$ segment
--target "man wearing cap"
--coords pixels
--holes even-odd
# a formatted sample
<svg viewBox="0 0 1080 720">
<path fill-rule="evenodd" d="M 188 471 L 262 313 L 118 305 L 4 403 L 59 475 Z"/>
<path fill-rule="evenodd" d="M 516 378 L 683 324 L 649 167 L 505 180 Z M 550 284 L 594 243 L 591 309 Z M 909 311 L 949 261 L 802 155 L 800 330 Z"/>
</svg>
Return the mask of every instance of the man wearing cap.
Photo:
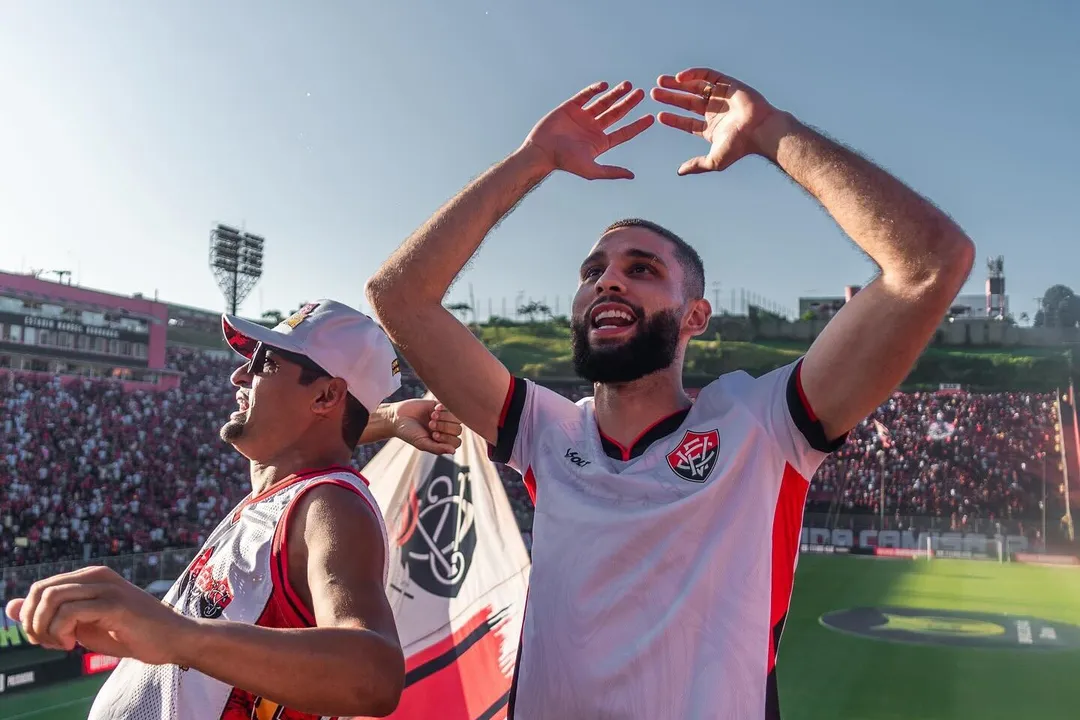
<svg viewBox="0 0 1080 720">
<path fill-rule="evenodd" d="M 340 303 L 326 300 L 308 304 L 272 330 L 232 316 L 222 318 L 226 341 L 248 361 L 232 374 L 239 408 L 221 429 L 221 436 L 251 461 L 252 492 L 214 530 L 162 603 L 105 567 L 86 568 L 35 583 L 26 597 L 7 604 L 8 616 L 20 620 L 31 642 L 69 651 L 80 645 L 93 652 L 124 658 L 97 696 L 89 718 L 229 718 L 274 718 L 280 720 L 343 716 L 386 716 L 397 706 L 404 680 L 404 663 L 393 616 L 384 592 L 388 551 L 385 526 L 364 478 L 347 466 L 357 444 L 399 436 L 426 452 L 451 453 L 459 445 L 460 423 L 443 413 L 428 430 L 437 403 L 425 399 L 379 405 L 401 385 L 396 355 L 387 337 L 370 318 Z"/>
</svg>

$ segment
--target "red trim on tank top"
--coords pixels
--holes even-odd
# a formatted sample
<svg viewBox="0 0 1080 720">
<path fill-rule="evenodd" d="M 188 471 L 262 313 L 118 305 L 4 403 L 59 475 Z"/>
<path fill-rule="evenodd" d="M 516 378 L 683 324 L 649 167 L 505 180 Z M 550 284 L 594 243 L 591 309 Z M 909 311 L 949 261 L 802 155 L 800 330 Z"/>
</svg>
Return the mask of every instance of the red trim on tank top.
<svg viewBox="0 0 1080 720">
<path fill-rule="evenodd" d="M 347 473 L 353 475 L 362 481 L 365 485 L 369 485 L 368 481 L 352 467 L 333 465 L 320 469 L 300 471 L 289 476 L 277 483 L 270 486 L 257 495 L 246 497 L 235 509 L 232 518 L 232 522 L 237 522 L 243 509 L 255 503 L 260 502 L 301 481 L 309 480 L 314 477 L 339 473 Z"/>
<path fill-rule="evenodd" d="M 283 605 L 291 610 L 295 617 L 307 626 L 312 627 L 316 626 L 316 620 L 312 611 L 296 592 L 289 579 L 288 536 L 294 509 L 304 495 L 315 488 L 327 485 L 337 486 L 350 490 L 363 499 L 377 517 L 382 517 L 371 501 L 355 486 L 343 480 L 332 478 L 325 478 L 317 481 L 300 491 L 289 503 L 278 522 L 272 544 L 270 562 L 275 594 L 279 589 L 282 594 Z M 363 480 L 362 475 L 352 472 Z"/>
</svg>

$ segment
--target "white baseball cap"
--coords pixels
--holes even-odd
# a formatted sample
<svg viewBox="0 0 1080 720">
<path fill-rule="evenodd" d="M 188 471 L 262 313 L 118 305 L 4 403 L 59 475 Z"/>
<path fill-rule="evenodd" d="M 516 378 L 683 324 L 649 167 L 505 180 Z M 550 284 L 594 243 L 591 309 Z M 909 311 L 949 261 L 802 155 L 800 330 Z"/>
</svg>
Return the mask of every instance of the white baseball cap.
<svg viewBox="0 0 1080 720">
<path fill-rule="evenodd" d="M 231 315 L 222 315 L 223 330 L 226 341 L 241 356 L 252 359 L 260 343 L 271 349 L 278 349 L 304 356 L 332 376 L 345 380 L 349 392 L 370 412 L 400 387 L 400 366 L 395 350 L 381 327 L 366 315 L 350 307 L 332 300 L 319 300 L 307 304 L 272 329 Z"/>
</svg>

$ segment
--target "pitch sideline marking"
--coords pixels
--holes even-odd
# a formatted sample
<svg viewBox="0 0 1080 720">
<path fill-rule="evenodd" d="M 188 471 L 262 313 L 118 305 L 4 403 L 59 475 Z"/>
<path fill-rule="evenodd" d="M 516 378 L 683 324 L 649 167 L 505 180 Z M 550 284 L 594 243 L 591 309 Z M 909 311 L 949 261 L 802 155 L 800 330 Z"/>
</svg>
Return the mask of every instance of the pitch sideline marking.
<svg viewBox="0 0 1080 720">
<path fill-rule="evenodd" d="M 25 718 L 30 718 L 47 712 L 82 703 L 88 700 L 93 700 L 97 695 L 91 695 L 40 708 L 8 717 L 7 720 L 22 720 Z"/>
</svg>

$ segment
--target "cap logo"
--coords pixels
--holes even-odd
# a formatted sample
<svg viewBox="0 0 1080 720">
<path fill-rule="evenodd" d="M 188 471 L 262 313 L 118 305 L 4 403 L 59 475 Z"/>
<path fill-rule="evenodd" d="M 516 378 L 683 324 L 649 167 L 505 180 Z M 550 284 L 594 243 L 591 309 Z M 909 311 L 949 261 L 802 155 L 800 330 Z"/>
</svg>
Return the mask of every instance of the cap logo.
<svg viewBox="0 0 1080 720">
<path fill-rule="evenodd" d="M 391 364 L 391 369 L 392 375 L 398 375 L 400 372 L 400 365 L 399 361 L 396 357 Z"/>
<path fill-rule="evenodd" d="M 292 315 L 282 322 L 293 330 L 306 319 L 319 307 L 319 303 L 307 303 Z"/>
</svg>

